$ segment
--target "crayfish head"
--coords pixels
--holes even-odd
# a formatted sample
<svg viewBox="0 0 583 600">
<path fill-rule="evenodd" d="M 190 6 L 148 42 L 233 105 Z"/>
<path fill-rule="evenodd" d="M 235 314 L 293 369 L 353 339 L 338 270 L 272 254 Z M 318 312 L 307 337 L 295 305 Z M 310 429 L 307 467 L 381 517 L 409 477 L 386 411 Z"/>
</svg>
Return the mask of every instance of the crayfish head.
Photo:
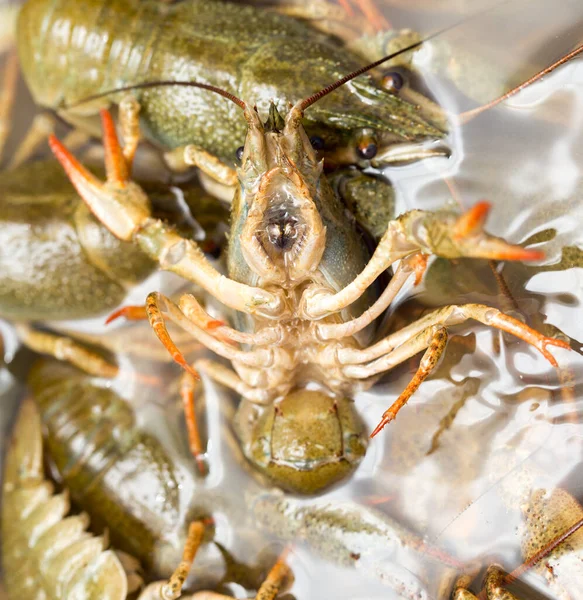
<svg viewBox="0 0 583 600">
<path fill-rule="evenodd" d="M 304 494 L 312 494 L 320 491 L 339 481 L 351 473 L 365 455 L 367 438 L 364 434 L 364 427 L 355 411 L 353 402 L 345 398 L 333 398 L 319 391 L 307 390 L 297 390 L 266 408 L 255 423 L 249 442 L 243 446 L 247 458 L 279 486 L 289 491 Z"/>
<path fill-rule="evenodd" d="M 265 281 L 279 285 L 293 286 L 308 278 L 318 267 L 325 248 L 325 230 L 315 200 L 318 190 L 317 182 L 322 175 L 322 168 L 300 123 L 290 131 L 287 124 L 272 104 L 269 117 L 265 124 L 257 120 L 249 120 L 249 129 L 239 175 L 241 182 L 241 202 L 234 203 L 233 220 L 235 232 L 239 228 L 241 252 L 249 268 Z M 248 148 L 255 148 L 256 154 L 249 153 Z"/>
</svg>

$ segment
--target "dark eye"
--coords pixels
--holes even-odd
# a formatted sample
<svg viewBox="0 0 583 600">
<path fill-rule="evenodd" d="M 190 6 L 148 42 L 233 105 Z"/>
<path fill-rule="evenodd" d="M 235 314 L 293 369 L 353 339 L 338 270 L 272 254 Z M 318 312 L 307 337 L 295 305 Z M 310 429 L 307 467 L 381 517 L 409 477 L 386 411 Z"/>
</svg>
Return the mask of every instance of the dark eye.
<svg viewBox="0 0 583 600">
<path fill-rule="evenodd" d="M 242 147 L 237 148 L 236 153 L 236 157 L 238 161 L 241 161 L 242 159 L 243 154 L 244 150 L 244 146 L 240 146 Z"/>
<path fill-rule="evenodd" d="M 399 73 L 395 71 L 390 71 L 385 73 L 382 79 L 382 86 L 387 90 L 393 92 L 397 92 L 402 89 L 405 83 L 404 77 Z"/>
<path fill-rule="evenodd" d="M 377 155 L 378 150 L 377 143 L 371 142 L 364 145 L 360 145 L 357 147 L 357 151 L 360 157 L 364 159 L 369 160 L 373 158 Z"/>
<path fill-rule="evenodd" d="M 317 136 L 312 136 L 310 139 L 311 144 L 314 150 L 319 150 L 323 149 L 325 144 L 323 139 L 321 137 Z"/>
</svg>

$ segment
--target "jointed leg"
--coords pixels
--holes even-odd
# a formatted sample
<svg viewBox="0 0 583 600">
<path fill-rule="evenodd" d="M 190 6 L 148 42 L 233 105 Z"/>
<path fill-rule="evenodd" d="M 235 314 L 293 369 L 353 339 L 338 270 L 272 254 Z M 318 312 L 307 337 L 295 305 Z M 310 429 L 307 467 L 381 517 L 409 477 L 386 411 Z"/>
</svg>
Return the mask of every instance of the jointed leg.
<svg viewBox="0 0 583 600">
<path fill-rule="evenodd" d="M 271 316 L 280 312 L 283 300 L 278 295 L 262 289 L 248 286 L 227 278 L 220 274 L 208 260 L 196 242 L 181 237 L 176 231 L 159 220 L 152 218 L 148 198 L 142 189 L 129 179 L 127 162 L 120 147 L 111 115 L 106 111 L 102 111 L 107 172 L 107 181 L 103 184 L 80 164 L 53 135 L 49 140 L 52 150 L 61 163 L 79 193 L 99 220 L 115 235 L 122 240 L 135 242 L 153 259 L 159 262 L 160 266 L 198 284 L 230 308 L 251 314 L 262 313 Z"/>
<path fill-rule="evenodd" d="M 167 582 L 158 582 L 150 585 L 139 595 L 139 600 L 175 600 L 181 597 L 181 590 L 187 578 L 198 550 L 202 542 L 205 530 L 205 522 L 201 521 L 194 521 L 190 525 L 183 553 L 183 557 L 181 562 Z"/>
<path fill-rule="evenodd" d="M 278 366 L 285 366 L 286 353 L 279 353 L 275 356 L 276 349 L 259 348 L 249 351 L 242 351 L 218 339 L 208 332 L 198 327 L 185 316 L 176 304 L 158 292 L 154 292 L 148 295 L 146 302 L 146 311 L 152 327 L 165 346 L 170 350 L 175 361 L 196 377 L 197 375 L 187 364 L 184 358 L 171 340 L 165 325 L 162 313 L 166 313 L 171 320 L 193 336 L 208 348 L 220 356 L 231 361 L 235 360 L 249 367 L 258 367 L 262 368 Z M 280 358 L 279 362 L 275 358 Z"/>
<path fill-rule="evenodd" d="M 195 297 L 189 293 L 181 297 L 179 303 L 180 309 L 187 318 L 198 327 L 213 333 L 219 339 L 243 344 L 256 345 L 267 345 L 272 344 L 278 341 L 280 336 L 278 329 L 274 327 L 265 327 L 255 333 L 249 333 L 241 332 L 226 325 L 225 322 L 212 318 L 203 308 Z"/>
<path fill-rule="evenodd" d="M 183 313 L 194 325 L 205 330 L 218 339 L 235 343 L 240 343 L 258 345 L 273 343 L 279 338 L 273 328 L 263 328 L 259 334 L 250 334 L 238 331 L 227 326 L 225 322 L 211 317 L 191 294 L 185 294 L 180 298 L 179 307 Z M 127 305 L 113 312 L 106 320 L 106 325 L 121 317 L 131 320 L 147 320 L 148 316 L 145 305 Z"/>
<path fill-rule="evenodd" d="M 447 330 L 443 327 L 438 326 L 428 331 L 426 335 L 431 336 L 431 340 L 423 357 L 416 373 L 405 389 L 382 416 L 381 420 L 371 435 L 371 438 L 375 436 L 390 422 L 395 418 L 398 412 L 407 402 L 411 396 L 434 369 L 438 362 L 446 347 L 448 337 Z"/>
<path fill-rule="evenodd" d="M 205 475 L 207 470 L 203 456 L 203 451 L 196 417 L 194 392 L 196 384 L 196 380 L 189 372 L 183 372 L 181 379 L 181 383 L 180 390 L 188 433 L 189 445 L 190 450 L 195 459 L 198 468 L 201 475 Z"/>
<path fill-rule="evenodd" d="M 190 524 L 187 540 L 184 548 L 182 561 L 170 578 L 163 592 L 163 599 L 173 600 L 180 597 L 182 588 L 187 577 L 197 552 L 202 542 L 206 525 L 201 521 L 195 521 Z"/>
<path fill-rule="evenodd" d="M 422 359 L 419 369 L 405 390 L 384 414 L 379 424 L 372 433 L 372 438 L 387 424 L 395 418 L 398 412 L 405 404 L 422 382 L 432 371 L 445 348 L 447 337 L 446 326 L 457 324 L 469 318 L 473 318 L 486 324 L 511 333 L 535 346 L 553 366 L 557 366 L 556 360 L 545 347 L 550 344 L 570 350 L 569 345 L 562 341 L 546 337 L 517 320 L 493 308 L 476 304 L 459 306 L 449 306 L 432 313 L 394 334 L 389 336 L 374 346 L 364 350 L 342 349 L 337 352 L 340 362 L 349 361 L 342 371 L 345 376 L 356 379 L 365 379 L 389 370 L 426 348 L 426 352 Z M 379 351 L 385 351 L 384 355 L 366 364 L 358 364 L 379 356 Z"/>
<path fill-rule="evenodd" d="M 452 305 L 444 307 L 433 312 L 366 349 L 361 350 L 346 348 L 338 351 L 338 357 L 341 364 L 352 365 L 365 363 L 390 353 L 421 332 L 435 325 L 441 325 L 447 327 L 459 324 L 469 319 L 474 319 L 484 324 L 507 332 L 525 341 L 538 349 L 552 365 L 556 367 L 557 363 L 553 356 L 547 349 L 547 345 L 551 345 L 566 349 L 571 349 L 566 342 L 557 339 L 545 336 L 518 320 L 503 313 L 495 308 L 479 304 L 467 304 L 465 305 Z"/>
<path fill-rule="evenodd" d="M 118 367 L 108 362 L 99 355 L 88 350 L 67 337 L 34 330 L 24 325 L 17 325 L 16 329 L 20 339 L 23 344 L 36 352 L 49 355 L 67 362 L 92 375 L 108 378 L 113 378 L 117 376 L 119 371 Z"/>
<path fill-rule="evenodd" d="M 237 175 L 235 170 L 224 163 L 214 155 L 203 149 L 194 145 L 186 145 L 188 146 L 180 147 L 165 154 L 165 159 L 169 167 L 176 172 L 181 172 L 186 170 L 191 167 L 197 167 L 209 177 L 221 185 L 232 188 L 237 184 Z"/>
<path fill-rule="evenodd" d="M 218 383 L 235 391 L 241 396 L 254 403 L 259 404 L 268 404 L 272 399 L 272 395 L 268 391 L 250 386 L 243 381 L 234 371 L 220 363 L 206 359 L 196 361 L 196 367 L 206 374 L 212 379 Z"/>
<path fill-rule="evenodd" d="M 331 294 L 318 289 L 308 290 L 304 295 L 302 310 L 306 318 L 315 319 L 341 311 L 360 297 L 380 275 L 398 259 L 419 252 L 450 258 L 464 257 L 495 258 L 502 260 L 539 260 L 544 256 L 540 251 L 526 250 L 519 246 L 515 246 L 484 232 L 483 226 L 490 208 L 489 203 L 481 202 L 460 216 L 448 211 L 432 212 L 416 210 L 403 214 L 397 219 L 389 222 L 387 229 L 369 262 L 357 277 L 343 289 L 337 293 Z"/>
<path fill-rule="evenodd" d="M 139 123 L 139 116 L 140 106 L 136 98 L 131 95 L 123 97 L 119 105 L 119 119 L 123 142 L 123 154 L 128 167 L 132 165 L 139 142 L 141 138 Z"/>
<path fill-rule="evenodd" d="M 21 165 L 33 155 L 41 143 L 44 143 L 54 131 L 56 121 L 54 117 L 46 113 L 40 113 L 35 116 L 29 129 L 24 139 L 22 140 L 9 163 L 8 168 L 13 169 Z"/>
<path fill-rule="evenodd" d="M 415 286 L 420 282 L 428 260 L 425 254 L 416 254 L 402 261 L 387 287 L 375 303 L 357 318 L 343 323 L 323 323 L 316 326 L 317 336 L 323 340 L 338 339 L 354 335 L 372 322 L 385 311 L 412 273 L 416 272 Z"/>
<path fill-rule="evenodd" d="M 292 576 L 291 570 L 285 562 L 288 554 L 287 548 L 280 556 L 275 564 L 270 571 L 266 579 L 258 591 L 255 600 L 273 600 L 279 593 L 282 587 Z"/>
</svg>

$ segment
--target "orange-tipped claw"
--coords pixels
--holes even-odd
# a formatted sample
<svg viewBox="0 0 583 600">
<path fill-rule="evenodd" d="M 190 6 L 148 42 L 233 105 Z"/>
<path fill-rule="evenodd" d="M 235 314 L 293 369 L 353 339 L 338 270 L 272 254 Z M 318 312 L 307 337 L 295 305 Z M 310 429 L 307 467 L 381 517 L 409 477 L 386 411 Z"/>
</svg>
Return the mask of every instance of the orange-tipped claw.
<svg viewBox="0 0 583 600">
<path fill-rule="evenodd" d="M 500 238 L 490 235 L 482 230 L 492 206 L 488 201 L 480 201 L 459 217 L 453 226 L 452 238 L 463 250 L 462 255 L 495 260 L 526 261 L 537 261 L 546 258 L 541 250 L 526 249 L 518 245 L 511 244 Z"/>
<path fill-rule="evenodd" d="M 134 234 L 151 215 L 150 204 L 147 196 L 140 187 L 129 179 L 127 162 L 123 155 L 116 136 L 113 121 L 108 112 L 102 112 L 107 173 L 107 181 L 103 183 L 81 165 L 55 136 L 49 136 L 49 144 L 54 154 L 61 164 L 79 194 L 99 221 L 104 224 L 118 239 L 130 241 Z"/>
<path fill-rule="evenodd" d="M 542 251 L 531 249 L 525 249 L 519 246 L 510 246 L 510 244 L 508 249 L 504 251 L 500 251 L 492 254 L 491 258 L 497 260 L 526 261 L 536 261 L 543 260 L 546 254 Z"/>
<path fill-rule="evenodd" d="M 123 188 L 125 184 L 129 179 L 128 165 L 118 139 L 113 118 L 108 110 L 102 109 L 100 113 L 103 131 L 103 140 L 105 155 L 105 161 L 107 177 L 108 181 L 115 184 Z"/>
<path fill-rule="evenodd" d="M 453 237 L 458 240 L 462 238 L 466 237 L 483 229 L 484 224 L 492 207 L 491 203 L 484 201 L 480 201 L 470 209 L 459 217 L 454 226 Z"/>
<path fill-rule="evenodd" d="M 71 182 L 82 197 L 85 191 L 94 192 L 98 190 L 102 187 L 101 182 L 80 163 L 59 140 L 53 133 L 49 137 L 48 142 L 51 150 L 64 169 Z"/>
<path fill-rule="evenodd" d="M 545 336 L 516 319 L 504 314 L 498 314 L 491 319 L 493 325 L 525 341 L 536 348 L 549 362 L 553 367 L 558 367 L 558 363 L 554 357 L 547 349 L 548 344 L 568 350 L 572 350 L 570 346 L 567 342 L 557 339 Z"/>
<path fill-rule="evenodd" d="M 144 320 L 148 318 L 146 311 L 145 306 L 141 305 L 130 305 L 119 308 L 106 318 L 105 324 L 106 326 L 119 318 L 123 317 L 129 320 Z"/>
</svg>

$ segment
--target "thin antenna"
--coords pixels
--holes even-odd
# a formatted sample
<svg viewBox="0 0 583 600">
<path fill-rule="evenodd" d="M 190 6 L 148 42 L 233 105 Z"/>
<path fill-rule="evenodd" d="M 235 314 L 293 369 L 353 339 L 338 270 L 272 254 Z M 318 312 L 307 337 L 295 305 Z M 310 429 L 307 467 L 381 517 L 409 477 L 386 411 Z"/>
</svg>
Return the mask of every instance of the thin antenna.
<svg viewBox="0 0 583 600">
<path fill-rule="evenodd" d="M 149 89 L 157 87 L 171 86 L 190 87 L 194 87 L 204 89 L 218 94 L 231 101 L 244 110 L 246 109 L 246 103 L 230 92 L 209 84 L 184 81 L 157 81 L 155 82 L 147 82 L 113 89 L 97 94 L 89 96 L 72 104 L 67 105 L 63 108 L 72 108 L 88 102 L 102 98 L 112 94 L 142 89 Z"/>
<path fill-rule="evenodd" d="M 450 25 L 438 30 L 419 41 L 386 56 L 345 76 L 313 95 L 299 103 L 295 107 L 302 112 L 317 101 L 346 83 L 351 80 L 384 63 L 394 58 L 419 47 L 423 44 L 447 32 L 455 29 L 461 25 L 477 17 L 487 13 L 501 5 L 506 4 L 507 0 L 486 8 L 460 20 Z"/>
<path fill-rule="evenodd" d="M 500 103 L 516 94 L 523 89 L 547 75 L 557 68 L 583 52 L 583 43 L 573 50 L 556 61 L 541 71 L 499 97 L 483 105 L 464 112 L 459 115 L 459 120 L 461 124 L 465 124 L 476 116 Z"/>
</svg>

